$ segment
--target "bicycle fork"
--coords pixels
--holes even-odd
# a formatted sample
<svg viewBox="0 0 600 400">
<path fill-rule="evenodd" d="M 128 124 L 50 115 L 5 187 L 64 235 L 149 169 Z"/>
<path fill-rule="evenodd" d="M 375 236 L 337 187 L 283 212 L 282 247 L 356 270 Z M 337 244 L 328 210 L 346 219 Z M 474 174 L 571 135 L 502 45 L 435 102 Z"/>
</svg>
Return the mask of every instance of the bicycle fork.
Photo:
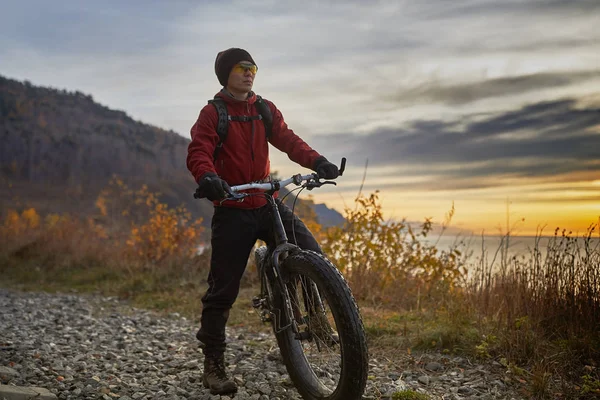
<svg viewBox="0 0 600 400">
<path fill-rule="evenodd" d="M 273 197 L 267 196 L 271 206 L 271 214 L 273 221 L 273 228 L 275 248 L 268 259 L 269 252 L 263 255 L 257 264 L 261 281 L 261 296 L 253 299 L 253 307 L 260 310 L 260 317 L 263 322 L 272 322 L 276 334 L 291 327 L 297 339 L 302 340 L 310 339 L 312 335 L 308 332 L 300 332 L 298 326 L 307 322 L 302 315 L 295 285 L 291 287 L 285 283 L 281 273 L 281 266 L 288 255 L 299 250 L 297 246 L 289 243 L 277 204 Z M 313 304 L 304 304 L 308 313 L 320 313 L 325 314 L 325 310 L 318 290 L 312 281 L 309 286 L 305 279 L 302 279 L 302 286 L 304 301 Z M 272 282 L 279 287 L 278 291 L 282 299 L 280 306 L 276 308 L 272 301 L 274 292 L 268 282 Z"/>
<path fill-rule="evenodd" d="M 294 317 L 293 308 L 290 299 L 290 294 L 281 275 L 280 268 L 280 263 L 287 255 L 290 251 L 298 249 L 296 246 L 284 242 L 278 246 L 272 254 L 270 258 L 262 257 L 258 260 L 257 265 L 259 275 L 261 283 L 261 289 L 260 296 L 253 298 L 252 304 L 255 309 L 260 310 L 260 316 L 262 323 L 273 322 L 275 332 L 278 333 L 291 327 L 297 332 L 297 328 L 294 323 Z M 277 291 L 281 297 L 278 305 L 273 304 L 274 300 L 274 294 L 270 281 L 281 289 Z"/>
</svg>

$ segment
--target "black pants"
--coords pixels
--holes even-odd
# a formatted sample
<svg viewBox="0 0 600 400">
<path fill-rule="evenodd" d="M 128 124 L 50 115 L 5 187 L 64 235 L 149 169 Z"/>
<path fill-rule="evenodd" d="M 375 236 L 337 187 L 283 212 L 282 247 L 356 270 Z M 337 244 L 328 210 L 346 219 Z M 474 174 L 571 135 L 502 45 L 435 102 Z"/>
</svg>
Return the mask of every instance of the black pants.
<svg viewBox="0 0 600 400">
<path fill-rule="evenodd" d="M 204 344 L 203 351 L 205 355 L 219 355 L 223 353 L 226 347 L 225 342 L 225 327 L 229 316 L 229 312 L 239 293 L 240 282 L 246 267 L 250 252 L 258 239 L 262 240 L 269 244 L 274 243 L 272 223 L 269 214 L 272 206 L 268 205 L 257 209 L 245 209 L 222 207 L 215 207 L 211 226 L 212 232 L 211 243 L 212 249 L 211 266 L 207 282 L 209 287 L 202 299 L 203 307 L 201 319 L 201 327 L 196 336 Z M 322 250 L 312 234 L 300 219 L 294 215 L 289 207 L 277 200 L 279 210 L 289 242 L 297 245 L 301 248 L 311 250 L 322 253 Z M 294 225 L 294 234 L 291 232 Z"/>
</svg>

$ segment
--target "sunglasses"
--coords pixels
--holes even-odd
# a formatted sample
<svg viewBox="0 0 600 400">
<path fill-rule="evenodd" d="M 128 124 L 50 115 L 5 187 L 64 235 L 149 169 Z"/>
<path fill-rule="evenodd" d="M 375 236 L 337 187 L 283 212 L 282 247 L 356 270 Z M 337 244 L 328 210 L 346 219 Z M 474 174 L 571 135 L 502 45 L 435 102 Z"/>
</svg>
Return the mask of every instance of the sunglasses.
<svg viewBox="0 0 600 400">
<path fill-rule="evenodd" d="M 237 64 L 231 69 L 235 72 L 244 74 L 246 71 L 250 71 L 253 75 L 257 73 L 258 69 L 259 68 L 255 65 L 251 64 Z"/>
</svg>

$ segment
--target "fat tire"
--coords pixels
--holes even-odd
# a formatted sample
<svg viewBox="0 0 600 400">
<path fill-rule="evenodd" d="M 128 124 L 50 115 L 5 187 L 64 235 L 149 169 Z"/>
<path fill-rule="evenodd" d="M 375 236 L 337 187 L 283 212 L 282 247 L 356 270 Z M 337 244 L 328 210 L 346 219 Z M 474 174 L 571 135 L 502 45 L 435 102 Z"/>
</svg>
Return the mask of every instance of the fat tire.
<svg viewBox="0 0 600 400">
<path fill-rule="evenodd" d="M 275 334 L 287 370 L 298 391 L 304 399 L 335 400 L 348 400 L 361 399 L 365 389 L 368 373 L 368 351 L 364 327 L 357 304 L 345 279 L 333 264 L 319 253 L 307 250 L 302 250 L 287 257 L 282 264 L 282 272 L 285 276 L 289 274 L 300 273 L 310 278 L 317 286 L 321 294 L 325 296 L 337 326 L 341 349 L 342 359 L 341 374 L 337 387 L 333 393 L 327 395 L 319 390 L 319 382 L 306 360 L 300 344 L 291 328 L 285 330 Z M 280 302 L 282 298 L 276 284 L 274 289 L 276 302 Z"/>
</svg>

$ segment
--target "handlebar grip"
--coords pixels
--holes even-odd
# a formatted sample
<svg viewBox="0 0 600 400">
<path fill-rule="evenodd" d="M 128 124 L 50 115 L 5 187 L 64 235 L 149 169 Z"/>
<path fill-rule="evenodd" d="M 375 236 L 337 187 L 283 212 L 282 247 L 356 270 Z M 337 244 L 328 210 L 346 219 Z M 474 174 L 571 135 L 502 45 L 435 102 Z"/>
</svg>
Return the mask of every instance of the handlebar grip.
<svg viewBox="0 0 600 400">
<path fill-rule="evenodd" d="M 342 176 L 345 169 L 346 163 L 346 159 L 344 156 L 341 161 L 341 164 L 339 170 L 339 175 Z"/>
</svg>

